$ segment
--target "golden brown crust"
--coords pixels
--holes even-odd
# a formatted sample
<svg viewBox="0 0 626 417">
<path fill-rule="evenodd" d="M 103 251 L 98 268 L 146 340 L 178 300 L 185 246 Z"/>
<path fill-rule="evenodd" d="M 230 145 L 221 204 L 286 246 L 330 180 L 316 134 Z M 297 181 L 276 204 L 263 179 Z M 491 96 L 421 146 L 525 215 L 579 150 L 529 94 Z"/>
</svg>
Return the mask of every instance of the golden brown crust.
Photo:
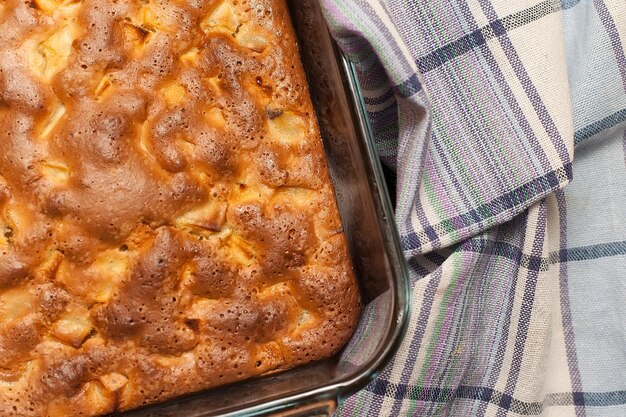
<svg viewBox="0 0 626 417">
<path fill-rule="evenodd" d="M 293 33 L 283 0 L 119 0 L 2 0 L 0 8 L 0 408 L 5 416 L 88 416 L 137 407 L 182 394 L 288 368 L 334 354 L 350 336 L 359 312 L 358 294 Z"/>
</svg>

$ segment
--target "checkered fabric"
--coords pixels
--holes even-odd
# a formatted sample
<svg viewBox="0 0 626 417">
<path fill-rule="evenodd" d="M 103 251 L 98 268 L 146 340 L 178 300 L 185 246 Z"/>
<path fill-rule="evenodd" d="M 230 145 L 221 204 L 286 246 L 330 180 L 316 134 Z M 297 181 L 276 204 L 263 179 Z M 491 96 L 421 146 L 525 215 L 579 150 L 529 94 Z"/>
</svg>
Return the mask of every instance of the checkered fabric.
<svg viewBox="0 0 626 417">
<path fill-rule="evenodd" d="M 356 66 L 381 159 L 397 176 L 396 217 L 412 281 L 412 314 L 406 338 L 392 362 L 373 383 L 343 402 L 337 416 L 582 416 L 626 417 L 626 51 L 626 0 L 321 0 L 326 18 L 341 48 Z"/>
</svg>

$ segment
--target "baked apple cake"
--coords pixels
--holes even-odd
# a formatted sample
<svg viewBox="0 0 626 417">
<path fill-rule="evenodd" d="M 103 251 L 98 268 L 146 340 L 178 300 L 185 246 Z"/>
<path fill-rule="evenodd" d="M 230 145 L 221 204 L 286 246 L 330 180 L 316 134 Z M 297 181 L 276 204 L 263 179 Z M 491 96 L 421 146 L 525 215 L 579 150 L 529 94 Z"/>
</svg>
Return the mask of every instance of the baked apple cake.
<svg viewBox="0 0 626 417">
<path fill-rule="evenodd" d="M 0 0 L 0 416 L 92 416 L 130 409 L 189 393 L 292 367 L 334 355 L 350 337 L 359 314 L 359 297 L 295 38 L 284 0 Z"/>
</svg>

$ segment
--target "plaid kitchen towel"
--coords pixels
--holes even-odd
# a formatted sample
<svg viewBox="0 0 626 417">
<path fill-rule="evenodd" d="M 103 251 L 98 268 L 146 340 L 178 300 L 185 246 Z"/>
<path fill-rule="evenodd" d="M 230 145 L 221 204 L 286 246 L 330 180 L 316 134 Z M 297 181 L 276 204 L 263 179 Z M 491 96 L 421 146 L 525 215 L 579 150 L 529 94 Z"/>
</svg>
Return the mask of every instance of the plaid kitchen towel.
<svg viewBox="0 0 626 417">
<path fill-rule="evenodd" d="M 603 416 L 626 417 L 626 50 L 626 0 L 322 0 L 325 16 L 338 43 L 356 67 L 382 162 L 397 172 L 397 221 L 412 280 L 412 316 L 406 338 L 394 360 L 373 383 L 345 401 L 336 414 L 340 416 Z"/>
</svg>

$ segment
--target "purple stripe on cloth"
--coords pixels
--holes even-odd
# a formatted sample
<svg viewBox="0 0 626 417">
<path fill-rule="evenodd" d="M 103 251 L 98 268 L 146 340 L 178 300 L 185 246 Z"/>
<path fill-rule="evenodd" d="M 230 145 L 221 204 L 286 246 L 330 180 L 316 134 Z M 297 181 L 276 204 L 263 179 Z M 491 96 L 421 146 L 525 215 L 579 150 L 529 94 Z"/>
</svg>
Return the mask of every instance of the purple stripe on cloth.
<svg viewBox="0 0 626 417">
<path fill-rule="evenodd" d="M 532 306 L 534 302 L 537 280 L 540 272 L 529 269 L 524 292 L 521 308 L 521 313 L 518 322 L 517 333 L 515 337 L 515 342 L 511 367 L 508 371 L 508 377 L 504 393 L 511 397 L 504 397 L 500 406 L 501 408 L 496 415 L 498 417 L 505 417 L 505 409 L 508 409 L 518 380 L 520 371 L 531 318 Z M 547 228 L 547 204 L 544 200 L 538 203 L 537 212 L 537 230 L 533 244 L 531 255 L 538 256 L 542 254 L 545 243 L 545 231 Z"/>
<path fill-rule="evenodd" d="M 528 168 L 528 163 L 523 161 L 533 161 L 533 155 L 524 146 L 524 142 L 512 139 L 518 136 L 514 125 L 513 109 L 507 104 L 502 90 L 508 89 L 508 83 L 498 82 L 498 78 L 494 76 L 489 76 L 490 71 L 485 68 L 486 58 L 481 56 L 486 51 L 490 53 L 489 48 L 482 48 L 471 53 L 467 54 L 465 58 L 469 60 L 472 68 L 484 68 L 484 70 L 473 72 L 471 77 L 458 79 L 457 83 L 463 84 L 473 79 L 479 80 L 468 89 L 478 91 L 484 102 L 491 103 L 489 107 L 485 109 L 486 117 L 496 111 L 500 111 L 501 122 L 493 124 L 493 128 L 504 129 L 504 137 L 501 142 L 504 151 L 519 156 L 505 160 L 513 165 L 510 169 L 514 172 L 525 172 Z M 477 25 L 467 10 L 463 13 L 455 2 L 445 2 L 450 14 L 464 19 L 456 24 L 467 30 Z M 502 137 L 502 133 L 491 131 L 492 125 L 484 122 L 485 126 L 481 126 L 480 121 L 471 118 L 467 122 L 472 124 L 476 130 L 486 137 L 497 135 Z M 463 111 L 459 114 L 472 114 L 471 97 L 455 94 L 456 101 L 464 104 Z M 508 182 L 510 176 L 512 181 L 518 181 L 513 175 L 503 175 L 502 180 L 508 188 L 517 184 Z M 477 141 L 476 148 L 488 155 L 489 153 L 483 141 Z M 544 156 L 544 169 L 551 170 L 550 165 Z M 533 136 L 533 131 L 529 128 L 524 130 L 529 136 Z M 461 91 L 465 93 L 466 89 L 454 89 L 453 91 Z M 497 67 L 495 69 L 499 74 L 501 80 L 502 75 Z M 477 184 L 485 184 L 482 180 Z M 457 72 L 463 74 L 462 70 Z M 454 10 L 459 10 L 455 14 Z"/>
<path fill-rule="evenodd" d="M 369 385 L 368 389 L 375 393 L 390 392 L 396 392 L 398 400 L 408 397 L 415 401 L 438 403 L 446 403 L 456 399 L 470 399 L 498 406 L 502 411 L 525 415 L 539 415 L 546 407 L 544 403 L 524 401 L 489 387 L 463 385 L 453 389 L 448 387 L 423 387 L 414 385 L 402 387 L 387 381 Z M 618 406 L 626 404 L 626 391 L 619 391 L 597 392 L 560 392 L 548 394 L 545 399 L 545 404 L 549 407 L 554 407 L 587 405 L 591 407 L 603 407 Z"/>
<path fill-rule="evenodd" d="M 419 222 L 420 229 L 426 231 L 428 239 L 434 242 L 438 242 L 439 238 L 434 229 L 430 228 L 430 223 L 423 210 L 415 210 L 414 212 Z M 428 156 L 425 165 L 425 176 L 428 178 L 432 178 L 438 174 L 431 160 Z M 415 237 L 416 241 L 418 241 L 411 217 L 407 218 L 404 230 L 405 232 L 405 236 Z M 420 207 L 422 203 L 421 201 L 422 195 L 417 191 L 413 196 L 412 207 Z M 445 203 L 447 199 L 439 193 L 438 196 Z M 402 246 L 405 251 L 409 248 L 405 245 Z M 433 249 L 437 249 L 436 245 Z"/>
<path fill-rule="evenodd" d="M 504 35 L 497 38 L 526 93 L 552 142 L 563 165 L 571 163 L 571 159 L 563 138 L 561 136 L 556 126 L 552 117 L 545 106 L 541 97 L 528 74 L 523 62 L 520 59 L 508 35 Z M 490 20 L 497 21 L 497 15 L 493 6 L 488 0 L 479 0 L 482 9 Z"/>
<path fill-rule="evenodd" d="M 407 259 L 407 263 L 414 273 L 418 278 L 422 278 L 428 275 L 431 271 L 424 266 L 420 263 L 420 259 L 425 258 L 421 255 L 416 255 Z"/>
<path fill-rule="evenodd" d="M 545 150 L 533 131 L 527 117 L 524 113 L 509 84 L 509 82 L 504 75 L 492 52 L 488 47 L 484 46 L 480 50 L 484 57 L 497 83 L 500 90 L 506 99 L 514 117 L 511 121 L 517 123 L 525 136 L 518 138 L 526 140 L 534 153 L 533 157 L 537 159 L 541 165 L 541 169 L 547 172 L 551 169 L 551 165 L 545 153 Z"/>
<path fill-rule="evenodd" d="M 457 248 L 462 251 L 493 256 L 497 256 L 508 259 L 516 263 L 517 266 L 535 272 L 548 270 L 550 259 L 546 257 L 525 254 L 522 248 L 506 241 L 492 240 L 482 237 L 478 237 L 466 241 Z"/>
<path fill-rule="evenodd" d="M 510 210 L 523 209 L 521 203 L 528 202 L 529 196 L 540 196 L 547 192 L 558 188 L 559 184 L 559 177 L 564 176 L 571 179 L 571 164 L 567 164 L 561 172 L 553 171 L 542 177 L 536 179 L 496 199 L 468 212 L 461 215 L 456 218 L 448 219 L 440 225 L 444 230 L 448 229 L 450 224 L 460 224 L 464 228 L 470 227 L 473 223 L 476 213 L 483 219 L 489 218 Z M 417 252 L 422 248 L 423 244 L 415 233 L 400 237 L 405 251 L 413 251 Z M 428 226 L 425 231 L 427 234 L 429 229 L 434 232 L 436 226 Z"/>
<path fill-rule="evenodd" d="M 370 5 L 367 1 L 353 0 L 360 7 L 352 7 L 351 11 L 357 15 L 350 18 L 357 18 L 362 22 L 368 22 L 367 26 L 370 31 L 375 31 L 377 39 L 382 43 L 376 45 L 374 49 L 378 48 L 379 54 L 386 57 L 388 61 L 393 61 L 395 66 L 396 73 L 403 73 L 410 77 L 413 73 L 412 69 L 405 60 L 403 55 L 398 46 L 390 42 L 394 37 L 390 31 L 390 28 L 381 21 L 377 13 Z M 343 16 L 343 12 L 339 10 L 336 4 L 332 2 L 324 2 L 323 6 L 327 9 L 325 14 L 333 16 Z M 343 18 L 341 22 L 347 29 L 349 27 L 354 28 L 353 22 Z M 341 39 L 344 34 L 335 32 L 335 36 Z M 357 29 L 356 33 L 360 32 Z"/>
<path fill-rule="evenodd" d="M 436 291 L 440 284 L 442 275 L 441 269 L 437 269 L 429 278 L 428 283 L 425 288 L 419 315 L 417 319 L 416 329 L 414 334 L 410 341 L 405 341 L 405 345 L 408 342 L 411 348 L 402 369 L 400 380 L 400 384 L 408 384 L 411 380 L 411 376 L 415 369 L 417 362 L 417 354 L 421 349 L 422 341 L 428 322 L 429 315 L 431 314 Z M 396 401 L 393 406 L 391 415 L 398 415 L 402 404 Z"/>
<path fill-rule="evenodd" d="M 470 201 L 464 190 L 459 178 L 452 168 L 448 157 L 456 157 L 453 155 L 447 155 L 441 145 L 441 142 L 437 139 L 437 135 L 433 132 L 432 137 L 433 151 L 431 155 L 436 154 L 441 160 L 441 164 L 443 167 L 441 174 L 447 174 L 447 182 L 444 178 L 440 181 L 441 183 L 450 182 L 456 191 L 458 196 L 464 205 L 463 211 L 472 206 Z M 446 217 L 457 212 L 457 207 L 452 206 L 453 200 L 449 199 L 446 193 L 442 193 L 441 198 L 442 199 L 441 203 L 446 205 L 449 208 L 445 214 Z M 479 181 L 478 176 L 474 174 L 469 166 L 468 169 L 472 174 L 472 178 L 475 183 Z M 460 149 L 461 156 L 463 156 L 464 150 Z M 478 216 L 476 216 L 475 221 L 478 221 Z"/>
<path fill-rule="evenodd" d="M 586 392 L 580 369 L 594 355 L 581 352 L 581 333 L 574 338 L 573 321 L 581 307 L 568 291 L 583 262 L 601 262 L 605 257 L 616 265 L 622 260 L 626 239 L 610 228 L 611 242 L 589 236 L 586 240 L 567 228 L 567 219 L 576 214 L 544 197 L 556 191 L 557 200 L 568 193 L 560 191 L 572 178 L 570 126 L 584 127 L 576 132 L 576 143 L 597 133 L 625 135 L 619 122 L 624 86 L 604 86 L 601 81 L 618 73 L 614 67 L 594 71 L 592 63 L 577 70 L 565 66 L 581 64 L 575 57 L 578 46 L 585 50 L 592 38 L 604 52 L 615 44 L 626 8 L 602 3 L 607 19 L 586 15 L 594 4 L 575 7 L 579 0 L 525 0 L 511 5 L 488 2 L 406 0 L 386 1 L 320 0 L 325 4 L 336 4 L 342 16 L 333 16 L 334 33 L 344 33 L 349 45 L 357 34 L 368 40 L 352 46 L 363 87 L 377 145 L 387 165 L 397 167 L 397 218 L 404 252 L 410 267 L 416 309 L 420 309 L 419 323 L 413 323 L 399 355 L 372 384 L 341 408 L 339 415 L 432 416 L 538 415 L 551 406 L 551 412 L 580 417 L 595 415 L 589 407 L 623 407 L 617 369 L 615 391 L 597 394 Z M 561 392 L 551 392 L 547 377 L 551 365 L 569 373 L 567 380 L 558 381 Z M 575 34 L 566 22 L 588 21 L 590 40 Z M 566 347 L 544 350 L 548 335 L 563 333 Z M 558 107 L 547 93 L 566 98 L 569 92 L 574 105 Z M 603 141 L 593 140 L 579 150 L 587 159 Z M 540 42 L 540 51 L 551 55 L 546 61 L 531 49 Z M 540 21 L 563 26 L 563 33 L 535 22 Z M 617 50 L 618 59 L 603 61 L 608 66 L 620 63 L 622 50 Z M 384 35 L 371 20 L 391 28 Z M 573 239 L 580 243 L 575 249 L 566 247 Z M 593 89 L 579 82 L 589 78 Z M 613 102 L 602 111 L 602 100 Z M 560 314 L 562 320 L 544 321 Z M 620 167 L 612 181 L 622 177 Z"/>
<path fill-rule="evenodd" d="M 486 386 L 496 386 L 499 377 L 501 373 L 508 341 L 508 336 L 510 332 L 511 322 L 513 319 L 512 311 L 515 299 L 512 295 L 515 291 L 520 273 L 520 267 L 517 263 L 510 271 L 505 278 L 503 284 L 506 289 L 506 293 L 495 301 L 499 313 L 496 317 L 496 322 L 493 327 L 497 330 L 497 336 L 488 341 L 494 344 L 488 349 L 489 355 L 484 371 L 483 384 Z M 515 241 L 514 235 L 518 235 L 515 246 L 520 248 L 524 247 L 527 235 L 523 232 L 527 229 L 527 213 L 507 225 L 499 227 L 498 233 L 503 239 L 508 236 L 511 236 L 510 241 Z M 488 404 L 487 402 L 481 402 L 478 407 L 478 415 L 484 415 Z M 498 235 L 496 240 L 501 240 Z M 512 231 L 509 235 L 508 230 Z"/>
<path fill-rule="evenodd" d="M 489 23 L 489 24 L 473 31 L 450 43 L 431 52 L 427 55 L 417 59 L 417 64 L 420 71 L 424 74 L 484 44 L 489 40 L 495 37 L 501 36 L 510 31 L 542 18 L 549 14 L 556 12 L 560 9 L 552 6 L 554 1 L 546 0 L 541 3 Z"/>
<path fill-rule="evenodd" d="M 422 383 L 427 386 L 432 385 L 436 375 L 443 370 L 442 368 L 445 364 L 447 357 L 443 354 L 447 346 L 453 346 L 455 343 L 449 343 L 450 331 L 455 327 L 453 317 L 457 311 L 456 307 L 459 299 L 465 286 L 466 280 L 470 278 L 469 270 L 472 264 L 471 257 L 465 257 L 461 256 L 456 258 L 460 261 L 459 271 L 453 273 L 452 280 L 456 278 L 455 285 L 451 287 L 450 296 L 446 303 L 447 304 L 442 319 L 442 324 L 439 330 L 438 339 L 434 345 L 433 355 L 430 358 L 430 363 L 425 364 L 428 369 Z M 437 320 L 442 316 L 438 313 Z M 455 258 L 452 263 L 456 262 Z"/>
<path fill-rule="evenodd" d="M 485 59 L 493 76 L 498 84 L 498 88 L 507 100 L 507 103 L 515 117 L 515 121 L 523 131 L 525 137 L 520 139 L 525 139 L 530 145 L 535 157 L 540 161 L 543 172 L 548 172 L 553 169 L 548 159 L 545 154 L 545 150 L 537 139 L 529 122 L 514 94 L 509 84 L 509 80 L 505 77 L 501 68 L 490 49 L 485 44 L 479 49 Z M 463 11 L 463 16 L 470 26 L 475 26 L 476 22 L 465 0 L 456 0 L 455 3 L 459 9 Z"/>
<path fill-rule="evenodd" d="M 624 48 L 624 40 L 621 39 L 614 20 L 608 10 L 607 6 L 603 0 L 594 0 L 594 5 L 607 32 L 610 39 L 611 44 L 622 80 L 624 89 L 626 92 L 626 54 Z"/>
<path fill-rule="evenodd" d="M 390 89 L 385 93 L 377 97 L 372 98 L 368 97 L 364 97 L 364 101 L 366 105 L 380 105 L 390 100 L 394 97 L 394 93 L 392 89 Z"/>
</svg>

